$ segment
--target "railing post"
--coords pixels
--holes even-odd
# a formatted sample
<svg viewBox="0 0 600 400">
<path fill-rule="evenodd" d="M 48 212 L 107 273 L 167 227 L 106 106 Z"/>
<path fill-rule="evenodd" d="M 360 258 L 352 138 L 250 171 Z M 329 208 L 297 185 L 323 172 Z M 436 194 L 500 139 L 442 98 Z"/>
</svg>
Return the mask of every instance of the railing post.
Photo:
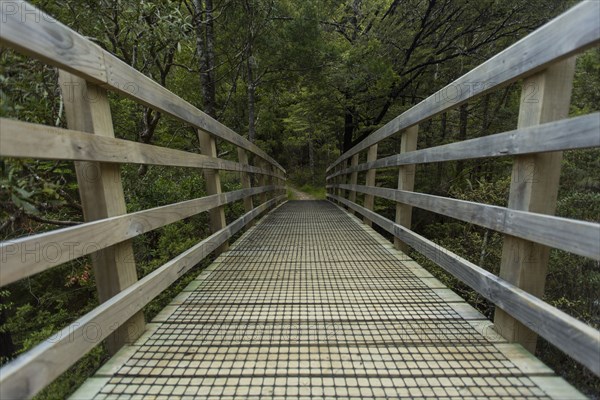
<svg viewBox="0 0 600 400">
<path fill-rule="evenodd" d="M 250 189 L 252 186 L 251 181 L 251 177 L 249 173 L 241 170 L 240 174 L 240 178 L 242 189 Z M 246 151 L 242 148 L 238 148 L 238 161 L 241 165 L 248 166 L 249 164 L 248 155 Z M 243 201 L 245 213 L 249 212 L 254 208 L 253 203 L 253 198 L 251 195 L 244 197 Z M 253 220 L 248 223 L 248 228 L 254 224 Z"/>
<path fill-rule="evenodd" d="M 562 152 L 552 152 L 518 156 L 514 160 L 512 173 L 508 208 L 546 214 L 554 214 L 556 207 Z M 568 116 L 574 71 L 575 59 L 571 58 L 557 63 L 525 80 L 523 84 L 518 124 L 519 129 L 564 118 Z M 500 272 L 499 277 L 538 297 L 542 297 L 544 292 L 550 248 L 526 240 L 506 235 L 504 239 Z M 496 330 L 509 341 L 521 343 L 527 350 L 533 353 L 536 347 L 537 335 L 503 310 L 496 308 L 495 321 Z"/>
<path fill-rule="evenodd" d="M 262 172 L 259 176 L 258 181 L 258 185 L 262 187 L 267 185 L 267 176 L 264 174 Z M 264 192 L 259 195 L 260 203 L 262 204 L 266 202 L 268 200 L 267 193 Z M 267 163 L 261 159 L 257 163 L 257 165 L 266 170 L 268 167 Z"/>
<path fill-rule="evenodd" d="M 365 185 L 368 186 L 375 186 L 376 180 L 376 169 L 369 169 L 366 174 Z M 368 148 L 367 157 L 367 162 L 377 161 L 378 144 L 374 144 Z M 374 205 L 374 195 L 365 195 L 364 200 L 364 207 L 372 212 Z M 365 217 L 362 221 L 369 226 L 372 226 L 372 222 Z"/>
<path fill-rule="evenodd" d="M 413 191 L 414 187 L 414 183 L 416 166 L 413 164 L 408 165 L 403 165 L 399 167 L 398 184 L 398 190 Z M 408 128 L 402 133 L 401 140 L 401 145 L 400 154 L 416 150 L 417 146 L 417 141 L 419 126 L 415 125 Z M 412 206 L 401 203 L 396 203 L 396 213 L 395 222 L 400 225 L 409 229 L 411 228 L 412 212 Z M 408 252 L 408 246 L 399 239 L 400 238 L 394 237 L 394 247 L 404 252 Z"/>
<path fill-rule="evenodd" d="M 59 71 L 59 84 L 63 93 L 64 107 L 68 128 L 114 138 L 110 106 L 106 90 L 64 71 Z M 75 167 L 84 217 L 87 222 L 125 214 L 126 207 L 119 165 L 115 164 L 75 161 Z M 133 250 L 131 241 L 125 241 L 98 251 L 93 254 L 92 261 L 99 301 L 103 303 L 138 280 Z M 145 326 L 143 312 L 140 311 L 127 321 L 122 321 L 121 325 L 106 339 L 107 347 L 110 354 L 114 354 L 126 343 L 132 343 L 143 333 Z M 79 243 L 84 246 L 94 245 L 94 243 Z"/>
<path fill-rule="evenodd" d="M 349 181 L 350 185 L 357 185 L 358 179 L 358 171 L 353 171 L 350 175 Z M 354 155 L 353 155 L 351 159 L 351 167 L 354 167 L 358 166 L 359 160 L 359 154 L 358 153 Z M 356 192 L 350 189 L 348 198 L 351 202 L 355 203 L 356 201 Z M 353 210 L 348 210 L 353 214 L 355 214 Z"/>
<path fill-rule="evenodd" d="M 336 177 L 336 182 L 339 186 L 339 184 L 344 184 L 345 176 L 346 175 L 342 174 Z M 340 197 L 345 198 L 345 192 L 342 188 L 338 188 L 336 194 Z M 346 160 L 340 162 L 338 172 L 339 172 L 346 168 Z M 345 207 L 344 205 L 340 203 L 340 206 Z"/>
<path fill-rule="evenodd" d="M 218 157 L 215 138 L 208 133 L 200 129 L 197 130 L 200 144 L 201 153 L 207 156 L 214 157 Z M 204 169 L 203 172 L 206 184 L 207 195 L 221 194 L 222 191 L 219 171 L 211 169 Z M 211 233 L 217 232 L 227 226 L 226 222 L 224 206 L 220 206 L 209 211 L 210 225 Z M 227 250 L 229 246 L 227 241 L 217 248 L 215 252 L 217 255 Z"/>
</svg>

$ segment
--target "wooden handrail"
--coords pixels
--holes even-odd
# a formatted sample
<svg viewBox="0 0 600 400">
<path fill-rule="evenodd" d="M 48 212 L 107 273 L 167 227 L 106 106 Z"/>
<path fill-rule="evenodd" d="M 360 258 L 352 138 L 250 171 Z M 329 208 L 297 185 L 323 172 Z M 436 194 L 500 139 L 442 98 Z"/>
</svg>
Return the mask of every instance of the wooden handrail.
<svg viewBox="0 0 600 400">
<path fill-rule="evenodd" d="M 539 71 L 551 64 L 594 46 L 600 42 L 600 27 L 597 22 L 600 11 L 600 1 L 588 0 L 579 4 L 535 31 L 448 85 L 391 121 L 343 154 L 327 168 L 327 173 L 342 161 L 403 130 L 433 117 L 451 108 L 457 107 L 465 102 Z"/>
<path fill-rule="evenodd" d="M 206 114 L 119 59 L 115 56 L 61 23 L 27 3 L 23 2 L 29 11 L 38 13 L 39 19 L 22 19 L 20 14 L 10 13 L 7 7 L 0 7 L 0 18 L 2 22 L 0 33 L 0 44 L 11 48 L 69 72 L 97 85 L 125 96 L 159 111 L 172 116 L 195 127 L 253 153 L 274 165 L 284 173 L 284 168 L 257 146 Z M 67 101 L 77 88 L 73 86 L 62 87 Z"/>
<path fill-rule="evenodd" d="M 327 170 L 327 197 L 394 235 L 398 243 L 410 246 L 496 304 L 495 328 L 510 341 L 517 341 L 531 351 L 535 348 L 535 332 L 600 376 L 600 332 L 553 307 L 541 300 L 545 279 L 548 251 L 555 248 L 600 261 L 600 224 L 553 216 L 560 171 L 560 151 L 600 147 L 600 112 L 567 119 L 574 64 L 572 56 L 600 42 L 600 27 L 596 21 L 600 11 L 600 1 L 584 1 L 479 66 L 402 114 L 340 156 Z M 394 167 L 405 168 L 417 164 L 510 156 L 514 159 L 510 201 L 507 208 L 413 192 L 410 175 L 406 186 L 400 181 L 398 189 L 375 187 L 373 180 L 365 185 L 356 185 L 357 172 Z M 531 104 L 521 103 L 519 126 L 515 130 L 469 140 L 418 150 L 405 133 L 442 112 L 524 77 L 544 88 L 542 98 Z M 403 207 L 416 207 L 500 232 L 505 235 L 500 278 L 452 253 L 410 230 L 410 208 L 405 208 L 403 215 L 396 214 L 397 222 L 385 218 L 372 211 L 372 197 L 382 198 L 394 201 L 401 213 Z M 358 156 L 385 139 L 402 132 L 402 153 L 358 164 Z M 527 269 L 529 260 L 518 259 L 520 250 L 533 257 L 536 274 Z M 538 182 L 521 176 L 532 161 Z M 480 84 L 453 92 L 457 96 L 447 97 L 449 89 L 460 89 L 471 82 Z M 366 195 L 364 206 L 356 204 L 356 192 Z M 351 184 L 340 183 L 350 174 L 353 178 Z M 349 168 L 342 165 L 351 157 L 353 161 Z M 344 192 L 350 193 L 349 200 L 338 194 Z M 406 175 L 400 171 L 399 179 Z"/>
<path fill-rule="evenodd" d="M 373 162 L 368 162 L 344 169 L 327 176 L 328 180 L 340 175 L 364 171 L 374 168 L 387 168 L 407 165 L 484 158 L 489 158 L 525 154 L 600 147 L 600 112 L 591 114 L 496 134 L 409 152 L 389 156 Z"/>
<path fill-rule="evenodd" d="M 224 228 L 216 232 L 138 281 L 68 326 L 53 335 L 52 340 L 48 340 L 38 345 L 0 369 L 0 399 L 13 399 L 30 398 L 59 376 L 79 359 L 114 331 L 114 327 L 120 325 L 141 309 L 199 262 L 225 242 L 257 216 L 282 200 L 285 196 L 280 196 L 262 204 Z M 86 334 L 86 329 L 94 328 L 95 335 L 92 341 Z"/>
<path fill-rule="evenodd" d="M 251 196 L 279 189 L 275 186 L 251 187 L 250 188 L 213 195 L 154 208 L 104 219 L 17 239 L 0 242 L 0 258 L 2 265 L 0 280 L 0 287 L 36 274 L 67 262 L 170 224 L 230 203 L 247 199 Z M 27 249 L 41 249 L 35 254 L 29 254 Z M 52 256 L 43 257 L 46 252 Z"/>
<path fill-rule="evenodd" d="M 126 342 L 135 340 L 144 330 L 142 308 L 171 284 L 212 252 L 225 249 L 228 240 L 259 215 L 283 201 L 285 170 L 260 148 L 72 30 L 45 15 L 35 21 L 23 20 L 1 7 L 0 44 L 59 67 L 59 82 L 64 98 L 68 129 L 64 129 L 1 118 L 0 123 L 0 156 L 74 161 L 86 223 L 0 243 L 0 287 L 49 269 L 82 256 L 92 254 L 99 299 L 102 304 L 56 335 L 0 368 L 0 398 L 31 398 L 103 340 L 107 339 L 109 352 L 114 353 Z M 204 172 L 208 196 L 127 214 L 119 166 L 126 163 L 196 168 Z M 197 129 L 203 155 L 114 138 L 110 106 L 106 90 L 110 90 L 176 118 Z M 138 281 L 130 239 L 140 235 L 202 212 L 211 212 L 210 236 Z M 220 170 L 240 172 L 242 189 L 223 193 L 218 173 Z M 220 159 L 217 155 L 216 137 L 238 146 L 238 162 Z M 244 200 L 245 214 L 227 226 L 223 206 Z M 85 335 L 85 329 L 92 323 L 99 334 L 92 342 Z M 253 187 L 250 174 L 257 174 L 261 186 Z M 93 102 L 83 94 L 90 89 L 97 95 Z M 261 204 L 255 207 L 251 199 L 256 195 L 261 196 Z M 98 175 L 86 176 L 86 168 L 92 169 Z M 253 165 L 249 164 L 249 153 L 253 153 Z M 29 11 L 35 8 L 25 2 Z M 267 200 L 268 192 L 275 195 Z"/>
<path fill-rule="evenodd" d="M 328 195 L 332 198 L 363 216 L 412 247 L 471 287 L 486 298 L 504 309 L 510 310 L 511 314 L 523 322 L 532 330 L 536 332 L 567 354 L 587 367 L 596 375 L 600 375 L 600 365 L 597 358 L 600 347 L 600 334 L 597 330 L 570 316 L 540 299 L 511 284 L 478 266 L 410 230 L 363 207 L 335 195 Z"/>
<path fill-rule="evenodd" d="M 102 136 L 90 135 L 84 132 L 2 118 L 0 118 L 0 154 L 5 157 L 81 161 L 93 161 L 111 163 L 125 163 L 182 167 L 241 172 L 246 172 L 255 174 L 274 175 L 282 177 L 281 173 L 250 165 L 194 153 L 126 140 Z"/>
<path fill-rule="evenodd" d="M 508 208 L 455 199 L 421 193 L 386 188 L 357 185 L 351 185 L 335 184 L 328 187 L 350 190 L 422 209 L 454 218 L 503 233 L 525 239 L 596 260 L 600 260 L 600 224 L 558 217 L 550 215 L 514 210 Z"/>
</svg>

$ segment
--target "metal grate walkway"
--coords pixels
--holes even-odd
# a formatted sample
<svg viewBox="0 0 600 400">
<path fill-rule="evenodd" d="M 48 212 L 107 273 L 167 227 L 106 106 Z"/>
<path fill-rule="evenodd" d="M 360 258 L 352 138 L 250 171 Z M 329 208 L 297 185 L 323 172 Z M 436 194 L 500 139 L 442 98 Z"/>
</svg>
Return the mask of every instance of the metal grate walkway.
<svg viewBox="0 0 600 400">
<path fill-rule="evenodd" d="M 327 201 L 298 201 L 285 203 L 252 228 L 206 270 L 155 319 L 144 336 L 134 345 L 124 348 L 72 397 L 78 399 L 197 398 L 345 398 L 360 399 L 383 398 L 580 398 L 580 394 L 520 346 L 506 343 L 492 331 L 490 322 L 410 259 L 357 219 Z"/>
</svg>

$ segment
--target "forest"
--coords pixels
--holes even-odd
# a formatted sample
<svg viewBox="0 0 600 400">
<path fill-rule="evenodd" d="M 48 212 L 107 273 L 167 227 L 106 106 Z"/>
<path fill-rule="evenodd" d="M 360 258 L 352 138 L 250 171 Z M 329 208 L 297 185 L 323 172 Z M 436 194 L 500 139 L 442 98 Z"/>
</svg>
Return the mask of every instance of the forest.
<svg viewBox="0 0 600 400">
<path fill-rule="evenodd" d="M 325 169 L 342 154 L 384 124 L 577 3 L 571 0 L 266 0 L 36 0 L 30 2 L 267 151 L 287 170 L 288 185 L 322 198 L 325 192 Z M 47 338 L 98 305 L 90 257 L 83 257 L 0 289 L 0 361 L 2 365 Z M 0 163 L 0 241 L 82 223 L 83 215 L 73 162 L 1 158 Z M 0 47 L 0 117 L 66 128 L 64 88 L 59 86 L 57 69 Z M 518 81 L 421 124 L 417 148 L 425 148 L 507 131 L 516 128 L 522 85 Z M 417 165 L 415 191 L 502 206 L 507 206 L 512 160 L 508 157 Z M 600 327 L 600 263 L 558 250 L 552 250 L 545 294 L 546 301 L 596 328 Z M 204 178 L 196 170 L 171 167 L 125 165 L 121 167 L 128 213 L 195 198 L 207 193 Z M 422 210 L 414 209 L 412 229 L 495 274 L 499 271 L 503 234 Z M 125 98 L 111 95 L 110 100 L 116 137 L 199 153 L 197 132 L 173 118 Z M 600 149 L 564 152 L 556 215 L 600 223 Z M 208 215 L 201 214 L 136 237 L 133 243 L 138 276 L 142 277 L 209 235 Z M 594 48 L 578 56 L 569 116 L 577 116 L 600 110 L 600 49 Z M 540 338 L 536 355 L 565 379 L 591 397 L 600 398 L 600 383 L 592 373 Z M 40 399 L 65 398 L 109 358 L 105 346 L 98 346 L 36 397 Z M 494 305 L 413 250 L 410 255 L 489 318 L 494 318 Z M 211 259 L 207 259 L 144 309 L 147 321 L 157 314 Z M 397 168 L 377 170 L 377 186 L 397 188 Z M 379 158 L 398 153 L 401 147 L 398 134 L 379 145 Z M 395 203 L 377 198 L 374 210 L 394 220 Z M 224 191 L 241 188 L 238 173 L 228 172 L 221 175 Z M 220 158 L 238 160 L 235 147 L 219 140 L 218 151 Z M 226 207 L 227 222 L 244 214 L 240 202 Z M 357 179 L 364 183 L 364 172 Z"/>
</svg>

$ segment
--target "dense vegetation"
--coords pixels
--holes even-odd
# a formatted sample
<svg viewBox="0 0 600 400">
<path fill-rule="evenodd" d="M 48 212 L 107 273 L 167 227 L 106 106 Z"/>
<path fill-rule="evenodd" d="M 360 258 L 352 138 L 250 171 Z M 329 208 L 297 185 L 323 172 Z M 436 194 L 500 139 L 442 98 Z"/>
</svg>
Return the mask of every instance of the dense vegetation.
<svg viewBox="0 0 600 400">
<path fill-rule="evenodd" d="M 405 110 L 565 10 L 574 1 L 554 0 L 473 1 L 463 0 L 165 0 L 156 2 L 125 0 L 40 0 L 31 2 L 262 147 L 289 171 L 289 180 L 318 196 L 323 193 L 325 167 L 344 151 Z M 3 362 L 34 346 L 97 305 L 90 258 L 82 258 L 0 290 L 0 337 Z M 5 159 L 1 161 L 0 239 L 4 240 L 77 223 L 83 220 L 72 163 Z M 0 114 L 4 117 L 57 126 L 66 126 L 56 70 L 4 48 L 0 50 Z M 418 148 L 424 148 L 515 128 L 521 89 L 517 82 L 421 125 Z M 421 165 L 417 169 L 417 191 L 493 204 L 507 205 L 511 159 Z M 596 327 L 600 326 L 600 270 L 597 262 L 553 250 L 545 300 Z M 196 170 L 128 165 L 122 168 L 129 212 L 203 196 L 205 190 L 202 176 Z M 491 271 L 498 272 L 502 241 L 498 233 L 415 209 L 413 227 L 418 232 Z M 110 97 L 117 137 L 198 152 L 197 133 L 173 119 L 121 97 Z M 600 220 L 600 154 L 598 150 L 565 152 L 557 215 L 592 221 Z M 208 235 L 207 215 L 201 215 L 138 237 L 134 243 L 139 276 L 143 276 Z M 578 58 L 571 115 L 589 113 L 600 108 L 600 52 L 594 48 Z M 588 394 L 600 393 L 600 385 L 593 375 L 542 340 L 537 354 L 554 369 Z M 39 397 L 62 398 L 95 370 L 108 355 L 100 345 Z M 491 318 L 493 305 L 418 255 L 412 255 Z M 145 309 L 150 318 L 195 274 L 193 272 Z M 377 185 L 396 187 L 397 169 L 377 172 Z M 379 153 L 383 156 L 399 152 L 398 136 L 381 143 Z M 223 174 L 224 191 L 241 187 L 236 174 Z M 376 210 L 392 218 L 394 204 L 377 200 Z M 236 151 L 225 143 L 218 144 L 221 157 L 235 160 Z M 240 203 L 227 208 L 228 222 L 243 212 Z"/>
</svg>

